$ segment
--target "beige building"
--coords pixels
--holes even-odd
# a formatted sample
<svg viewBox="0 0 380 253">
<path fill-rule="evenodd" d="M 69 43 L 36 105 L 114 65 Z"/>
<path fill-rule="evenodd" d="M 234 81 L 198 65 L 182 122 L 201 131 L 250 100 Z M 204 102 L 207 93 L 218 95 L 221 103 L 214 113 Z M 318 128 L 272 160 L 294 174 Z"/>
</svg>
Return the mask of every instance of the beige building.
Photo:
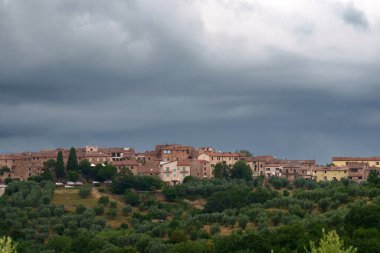
<svg viewBox="0 0 380 253">
<path fill-rule="evenodd" d="M 179 184 L 183 182 L 183 181 L 186 176 L 190 176 L 190 162 L 188 161 L 174 161 L 170 162 L 161 162 L 160 167 L 160 176 L 161 180 L 168 184 L 173 185 Z"/>
<path fill-rule="evenodd" d="M 332 157 L 332 164 L 333 162 L 335 166 L 345 166 L 351 163 L 364 163 L 368 164 L 369 167 L 380 167 L 380 157 Z"/>
<path fill-rule="evenodd" d="M 192 160 L 190 163 L 190 168 L 191 176 L 201 179 L 210 179 L 214 177 L 213 167 L 211 167 L 211 163 L 205 160 Z"/>
<path fill-rule="evenodd" d="M 240 160 L 245 160 L 245 155 L 239 153 L 225 152 L 206 152 L 199 155 L 198 155 L 197 159 L 200 160 L 204 160 L 210 162 L 211 166 L 213 167 L 218 163 L 223 163 L 228 165 L 229 166 L 233 166 L 233 164 Z"/>
<path fill-rule="evenodd" d="M 338 181 L 344 178 L 348 179 L 349 175 L 349 168 L 346 166 L 342 166 L 340 167 L 323 167 L 316 169 L 315 170 L 315 178 L 317 182 L 322 181 L 331 181 L 336 180 Z"/>
</svg>

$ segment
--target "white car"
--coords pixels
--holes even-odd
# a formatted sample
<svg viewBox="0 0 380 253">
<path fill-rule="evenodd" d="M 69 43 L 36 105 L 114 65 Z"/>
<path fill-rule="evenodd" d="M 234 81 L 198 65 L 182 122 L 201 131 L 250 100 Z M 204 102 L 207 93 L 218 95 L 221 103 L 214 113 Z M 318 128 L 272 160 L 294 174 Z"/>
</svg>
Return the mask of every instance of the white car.
<svg viewBox="0 0 380 253">
<path fill-rule="evenodd" d="M 74 186 L 69 185 L 65 185 L 64 188 L 74 188 Z"/>
<path fill-rule="evenodd" d="M 79 186 L 84 184 L 82 183 L 84 182 L 78 181 L 74 183 L 74 184 Z"/>
<path fill-rule="evenodd" d="M 75 183 L 71 181 L 69 181 L 65 184 L 68 185 L 72 186 L 76 184 Z"/>
<path fill-rule="evenodd" d="M 93 181 L 92 184 L 99 184 L 101 183 L 97 181 Z"/>
<path fill-rule="evenodd" d="M 55 185 L 58 186 L 63 186 L 64 184 L 60 182 L 56 182 Z"/>
</svg>

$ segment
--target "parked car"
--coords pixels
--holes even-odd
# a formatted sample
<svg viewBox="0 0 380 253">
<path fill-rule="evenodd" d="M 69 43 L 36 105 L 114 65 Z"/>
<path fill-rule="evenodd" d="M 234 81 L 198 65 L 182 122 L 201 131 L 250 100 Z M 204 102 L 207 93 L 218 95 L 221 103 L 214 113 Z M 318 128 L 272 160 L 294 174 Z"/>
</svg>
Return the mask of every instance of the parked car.
<svg viewBox="0 0 380 253">
<path fill-rule="evenodd" d="M 75 183 L 71 181 L 68 181 L 66 184 L 66 185 L 73 186 L 75 185 Z"/>
<path fill-rule="evenodd" d="M 61 182 L 56 182 L 55 185 L 58 186 L 62 186 L 65 185 Z"/>
<path fill-rule="evenodd" d="M 64 188 L 74 188 L 74 186 L 69 185 L 65 185 Z"/>
<path fill-rule="evenodd" d="M 93 181 L 92 184 L 99 184 L 101 183 L 97 181 Z"/>
<path fill-rule="evenodd" d="M 79 181 L 75 182 L 74 184 L 79 186 L 83 185 L 83 182 Z"/>
<path fill-rule="evenodd" d="M 107 180 L 102 183 L 106 184 L 111 184 L 112 182 L 112 180 Z"/>
</svg>

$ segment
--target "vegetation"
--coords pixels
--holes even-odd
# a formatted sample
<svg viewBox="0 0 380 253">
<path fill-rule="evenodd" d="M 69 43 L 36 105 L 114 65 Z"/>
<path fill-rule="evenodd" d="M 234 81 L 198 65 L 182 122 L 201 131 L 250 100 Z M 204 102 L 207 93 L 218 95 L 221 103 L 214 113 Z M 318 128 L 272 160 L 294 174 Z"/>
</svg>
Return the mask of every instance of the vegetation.
<svg viewBox="0 0 380 253">
<path fill-rule="evenodd" d="M 67 164 L 67 170 L 70 171 L 74 171 L 78 170 L 78 162 L 75 148 L 73 146 L 70 150 L 68 159 Z"/>
<path fill-rule="evenodd" d="M 62 151 L 59 151 L 57 156 L 57 160 L 55 164 L 55 170 L 56 176 L 58 179 L 62 179 L 65 178 L 66 172 L 65 174 L 65 169 L 63 160 L 63 156 Z"/>
<path fill-rule="evenodd" d="M 88 162 L 81 162 L 75 172 L 82 178 L 96 178 L 102 175 L 111 175 L 112 184 L 102 186 L 101 191 L 88 185 L 75 189 L 55 188 L 54 184 L 43 177 L 34 177 L 27 181 L 10 181 L 0 201 L 0 250 L 6 247 L 9 252 L 29 253 L 46 252 L 136 252 L 151 253 L 202 252 L 206 253 L 285 252 L 309 252 L 316 253 L 333 252 L 358 253 L 380 252 L 380 186 L 377 182 L 379 176 L 374 174 L 370 182 L 359 184 L 346 180 L 338 182 L 317 182 L 299 179 L 292 182 L 279 178 L 273 177 L 265 183 L 262 177 L 253 179 L 245 171 L 245 163 L 239 163 L 231 168 L 218 165 L 220 169 L 225 169 L 225 176 L 207 181 L 189 177 L 182 185 L 166 186 L 156 177 L 134 176 L 126 169 L 120 174 L 108 173 L 114 169 L 107 165 L 89 170 Z M 106 168 L 104 174 L 98 172 Z"/>
</svg>

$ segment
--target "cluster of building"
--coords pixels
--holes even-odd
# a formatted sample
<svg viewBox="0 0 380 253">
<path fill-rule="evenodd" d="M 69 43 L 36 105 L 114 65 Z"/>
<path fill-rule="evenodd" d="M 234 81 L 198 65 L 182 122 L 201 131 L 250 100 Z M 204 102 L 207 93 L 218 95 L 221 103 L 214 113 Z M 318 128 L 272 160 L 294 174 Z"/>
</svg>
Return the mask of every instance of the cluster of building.
<svg viewBox="0 0 380 253">
<path fill-rule="evenodd" d="M 244 153 L 236 152 L 221 152 L 209 147 L 198 148 L 176 144 L 156 145 L 154 150 L 138 153 L 132 148 L 106 148 L 94 146 L 88 146 L 76 149 L 78 161 L 87 159 L 94 168 L 98 164 L 111 164 L 120 169 L 129 168 L 134 175 L 148 175 L 160 177 L 163 181 L 173 185 L 182 182 L 185 177 L 190 176 L 202 179 L 210 179 L 214 177 L 214 168 L 216 164 L 223 163 L 231 167 L 238 161 L 244 161 L 252 168 L 253 177 L 261 176 L 270 177 L 275 176 L 287 178 L 291 181 L 300 177 L 310 180 L 322 181 L 327 180 L 338 180 L 345 178 L 357 181 L 366 181 L 371 170 L 380 170 L 380 157 L 332 157 L 332 163 L 328 166 L 317 165 L 316 160 L 297 160 L 279 159 L 273 156 L 248 156 Z M 67 161 L 69 154 L 69 149 L 60 148 L 52 150 L 42 150 L 38 152 L 28 152 L 9 154 L 0 154 L 0 183 L 7 178 L 17 178 L 25 181 L 28 177 L 42 174 L 44 170 L 44 163 L 50 159 L 56 159 L 59 151 L 62 151 L 64 160 Z"/>
</svg>

